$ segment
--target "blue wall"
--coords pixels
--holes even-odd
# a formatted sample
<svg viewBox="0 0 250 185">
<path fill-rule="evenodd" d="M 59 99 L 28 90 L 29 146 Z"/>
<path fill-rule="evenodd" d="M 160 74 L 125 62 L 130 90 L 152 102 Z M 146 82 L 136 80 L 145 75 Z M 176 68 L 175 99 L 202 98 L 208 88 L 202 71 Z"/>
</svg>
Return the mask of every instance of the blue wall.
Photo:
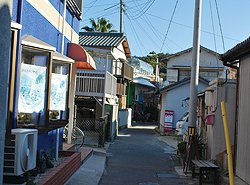
<svg viewBox="0 0 250 185">
<path fill-rule="evenodd" d="M 175 88 L 167 92 L 167 101 L 166 110 L 173 110 L 174 112 L 173 128 L 176 128 L 176 124 L 177 122 L 189 109 L 188 105 L 184 102 L 183 101 L 183 106 L 186 106 L 184 105 L 188 106 L 186 107 L 181 108 L 182 102 L 182 100 L 188 97 L 190 97 L 190 83 L 188 83 L 181 86 Z M 199 82 L 198 91 L 206 88 L 209 86 L 201 82 Z"/>
<path fill-rule="evenodd" d="M 62 36 L 60 32 L 46 19 L 29 3 L 25 0 L 23 0 L 22 21 L 21 26 L 22 24 L 21 36 L 26 34 L 31 35 L 44 42 L 50 45 L 55 47 L 58 52 L 61 52 L 61 44 Z M 56 139 L 56 129 L 47 133 L 38 136 L 38 150 L 41 149 L 45 150 L 49 149 L 49 153 L 51 157 L 54 157 L 54 153 L 53 151 L 55 147 Z M 76 33 L 79 33 L 79 21 L 72 12 L 69 7 L 67 7 L 66 16 L 66 20 L 69 25 L 72 26 Z M 63 13 L 63 4 L 61 0 L 49 0 L 49 1 L 62 16 Z M 17 22 L 18 12 L 18 0 L 13 0 L 12 20 Z M 70 41 L 66 38 L 64 40 L 64 55 L 67 55 L 67 45 Z M 60 132 L 59 136 L 60 140 L 60 143 L 62 143 L 62 136 L 63 128 L 60 128 Z M 14 110 L 16 116 L 17 111 L 18 110 Z M 21 64 L 18 60 L 17 65 Z M 14 103 L 17 104 L 17 102 Z M 17 68 L 18 70 L 18 65 Z M 18 72 L 17 75 L 18 77 Z"/>
<path fill-rule="evenodd" d="M 56 47 L 57 51 L 61 53 L 61 44 L 62 36 L 60 32 L 49 22 L 29 3 L 25 0 L 23 1 L 22 22 L 22 31 L 21 29 L 22 36 L 26 34 L 31 35 L 52 46 Z M 79 33 L 79 21 L 74 15 L 70 8 L 67 5 L 66 17 L 66 21 L 73 29 L 76 33 Z M 60 14 L 61 15 L 62 15 L 63 9 L 63 3 L 59 0 L 50 0 L 51 3 Z M 18 0 L 13 0 L 13 9 L 12 20 L 16 22 L 17 22 L 18 10 Z M 64 55 L 67 55 L 67 45 L 69 42 L 69 40 L 65 38 L 64 51 Z"/>
<path fill-rule="evenodd" d="M 44 134 L 39 135 L 38 137 L 37 150 L 43 149 L 44 150 L 50 149 L 51 150 L 47 151 L 47 154 L 49 154 L 51 158 L 55 157 L 55 153 L 56 137 L 56 130 L 53 130 L 49 132 Z M 62 139 L 63 127 L 59 129 L 59 142 L 61 146 L 59 148 L 61 151 L 62 147 L 62 141 L 63 143 Z"/>
</svg>

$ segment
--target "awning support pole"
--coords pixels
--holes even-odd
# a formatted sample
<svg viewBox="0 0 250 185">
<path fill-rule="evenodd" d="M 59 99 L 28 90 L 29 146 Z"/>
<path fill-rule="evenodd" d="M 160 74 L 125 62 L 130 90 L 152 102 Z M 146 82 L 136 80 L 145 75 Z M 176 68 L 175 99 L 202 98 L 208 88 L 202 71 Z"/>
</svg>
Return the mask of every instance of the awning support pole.
<svg viewBox="0 0 250 185">
<path fill-rule="evenodd" d="M 102 110 L 102 116 L 104 116 L 105 112 L 104 114 L 105 110 L 105 104 L 106 96 L 105 98 L 106 93 L 106 89 L 107 75 L 108 61 L 108 53 L 106 53 L 106 58 L 105 73 L 104 87 L 103 98 L 103 103 L 102 101 L 103 105 Z"/>
</svg>

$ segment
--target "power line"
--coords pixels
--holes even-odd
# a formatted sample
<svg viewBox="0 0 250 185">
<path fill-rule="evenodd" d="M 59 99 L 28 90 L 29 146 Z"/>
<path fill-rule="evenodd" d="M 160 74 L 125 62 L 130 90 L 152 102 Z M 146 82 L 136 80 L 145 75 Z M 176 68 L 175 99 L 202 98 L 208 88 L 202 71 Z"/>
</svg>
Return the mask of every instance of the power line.
<svg viewBox="0 0 250 185">
<path fill-rule="evenodd" d="M 163 46 L 166 39 L 171 25 L 173 18 L 173 17 L 175 13 L 176 8 L 178 3 L 178 0 L 177 0 L 175 5 L 174 10 L 172 14 L 170 22 L 166 33 L 165 37 L 163 41 L 162 48 L 161 46 L 160 53 L 162 50 Z"/>
<path fill-rule="evenodd" d="M 147 17 L 148 16 L 144 15 L 140 18 L 143 20 L 149 25 L 149 27 L 155 35 L 159 40 L 161 42 L 162 42 L 161 37 L 156 33 L 154 29 L 155 29 L 155 28 Z M 156 43 L 147 32 L 140 23 L 136 20 L 134 20 L 139 27 L 143 32 L 156 46 L 157 47 L 160 49 L 159 46 L 160 45 Z M 127 9 L 128 15 L 128 19 L 132 20 L 131 19 L 131 15 L 130 17 L 131 12 L 128 10 Z M 138 10 L 138 8 L 139 8 L 135 2 L 134 3 Z M 172 49 L 167 46 L 169 51 L 170 50 Z M 148 20 L 145 20 L 146 19 Z M 131 22 L 132 24 L 132 21 Z"/>
<path fill-rule="evenodd" d="M 139 38 L 136 32 L 130 19 L 128 19 L 130 24 L 131 24 L 132 30 L 134 35 L 136 35 L 135 40 L 137 44 L 142 55 L 143 57 L 143 54 L 139 44 L 137 40 L 138 39 L 140 41 L 141 45 L 146 52 L 147 52 L 147 51 Z"/>
<path fill-rule="evenodd" d="M 103 17 L 115 14 L 116 13 L 119 11 L 119 7 L 118 6 L 115 10 L 111 10 L 104 13 L 103 14 L 97 13 L 96 16 L 92 16 L 95 17 Z M 80 23 L 80 27 L 82 27 L 84 25 L 89 24 L 89 19 L 85 19 L 87 20 L 82 20 Z M 93 15 L 95 15 L 94 13 Z"/>
<path fill-rule="evenodd" d="M 114 7 L 118 5 L 120 5 L 120 3 L 118 3 L 114 5 L 103 10 L 105 11 Z"/>
<path fill-rule="evenodd" d="M 85 15 L 92 7 L 97 1 L 98 0 L 95 0 L 92 4 L 83 15 Z"/>
<path fill-rule="evenodd" d="M 159 47 L 157 43 L 155 43 L 155 42 L 150 36 L 149 34 L 148 36 L 148 33 L 146 31 L 140 24 L 136 19 L 135 21 L 138 26 L 149 39 L 158 47 Z M 132 23 L 131 19 L 128 17 L 128 18 L 131 22 Z M 129 13 L 129 12 L 128 11 L 128 13 Z"/>
<path fill-rule="evenodd" d="M 212 27 L 214 35 L 214 39 L 215 49 L 216 53 L 217 53 L 216 41 L 215 34 L 214 26 L 213 17 L 212 9 L 211 0 L 209 0 L 210 6 L 211 19 L 212 23 Z M 219 66 L 218 61 L 219 63 L 218 58 L 217 54 L 216 54 L 217 66 L 218 70 L 217 75 L 217 79 L 219 75 Z"/>
<path fill-rule="evenodd" d="M 172 23 L 182 26 L 188 28 L 193 29 L 193 27 L 179 23 L 172 21 Z M 149 13 L 146 13 L 149 15 L 163 20 L 171 22 L 170 21 L 170 20 L 157 16 Z M 227 39 L 235 41 L 240 42 L 239 40 L 232 38 L 223 36 L 225 37 L 223 38 L 227 38 Z M 202 32 L 213 35 L 213 33 L 207 31 L 201 30 L 201 32 Z M 215 34 L 217 36 L 221 37 L 221 35 Z"/>
<path fill-rule="evenodd" d="M 111 3 L 109 4 L 103 4 L 92 6 L 92 8 L 106 6 L 112 6 L 116 3 Z M 89 8 L 88 5 L 92 3 L 90 3 L 84 6 L 85 8 Z"/>
<path fill-rule="evenodd" d="M 219 12 L 217 2 L 217 0 L 215 0 L 216 7 L 217 13 L 219 24 L 221 34 L 222 42 L 224 51 L 225 53 L 225 47 L 224 40 L 222 32 L 222 28 L 220 20 Z"/>
<path fill-rule="evenodd" d="M 152 6 L 155 1 L 156 0 L 149 0 L 143 8 L 141 8 L 142 10 L 138 13 L 137 14 L 130 17 L 131 20 L 134 20 L 139 18 L 146 13 L 151 6 Z M 150 5 L 150 1 L 152 1 L 151 3 Z"/>
<path fill-rule="evenodd" d="M 151 22 L 147 17 L 145 14 L 144 16 L 147 20 L 144 21 L 149 25 L 150 29 L 154 32 L 159 41 L 162 42 L 162 39 L 158 33 L 159 31 L 153 26 Z M 164 45 L 168 50 L 173 51 L 169 46 L 164 44 Z M 163 34 L 162 34 L 163 36 L 165 35 Z"/>
</svg>

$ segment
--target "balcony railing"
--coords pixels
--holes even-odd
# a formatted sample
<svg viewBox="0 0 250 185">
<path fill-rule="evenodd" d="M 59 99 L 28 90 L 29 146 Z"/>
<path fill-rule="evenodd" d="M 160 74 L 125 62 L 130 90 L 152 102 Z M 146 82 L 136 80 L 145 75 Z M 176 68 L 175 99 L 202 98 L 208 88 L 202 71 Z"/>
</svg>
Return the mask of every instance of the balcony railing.
<svg viewBox="0 0 250 185">
<path fill-rule="evenodd" d="M 119 95 L 125 95 L 125 93 L 124 84 L 117 83 L 117 89 L 116 94 Z"/>
<path fill-rule="evenodd" d="M 120 61 L 118 60 L 113 62 L 113 74 L 118 78 L 124 78 L 129 80 L 133 80 L 133 78 L 134 68 L 132 67 L 124 61 Z"/>
<path fill-rule="evenodd" d="M 104 92 L 104 87 L 105 89 L 105 97 L 111 97 L 116 96 L 116 84 L 117 82 L 116 77 L 109 73 L 110 72 L 91 70 L 77 70 L 76 83 L 76 90 L 75 95 L 84 96 L 91 96 L 102 97 Z M 105 86 L 105 77 L 106 79 L 106 89 Z"/>
</svg>

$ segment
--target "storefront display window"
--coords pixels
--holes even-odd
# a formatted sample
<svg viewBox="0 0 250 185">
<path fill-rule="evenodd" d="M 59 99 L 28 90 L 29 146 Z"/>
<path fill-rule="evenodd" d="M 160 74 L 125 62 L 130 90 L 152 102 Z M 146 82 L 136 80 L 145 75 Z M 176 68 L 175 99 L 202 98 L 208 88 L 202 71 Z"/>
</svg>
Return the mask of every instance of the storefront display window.
<svg viewBox="0 0 250 185">
<path fill-rule="evenodd" d="M 21 59 L 20 80 L 19 92 L 18 107 L 18 119 L 17 117 L 18 124 L 25 125 L 25 126 L 44 125 L 45 123 L 45 106 L 46 92 L 47 86 L 46 88 L 47 71 L 47 67 L 49 63 L 50 53 L 45 51 L 30 48 L 26 47 L 22 47 Z"/>
<path fill-rule="evenodd" d="M 50 99 L 50 113 L 49 117 L 50 121 L 66 120 L 67 119 L 67 115 L 68 109 L 67 110 L 68 104 L 68 92 L 69 78 L 68 80 L 69 74 L 70 64 L 61 62 L 56 62 L 58 61 L 53 60 L 52 65 L 51 88 Z"/>
</svg>

